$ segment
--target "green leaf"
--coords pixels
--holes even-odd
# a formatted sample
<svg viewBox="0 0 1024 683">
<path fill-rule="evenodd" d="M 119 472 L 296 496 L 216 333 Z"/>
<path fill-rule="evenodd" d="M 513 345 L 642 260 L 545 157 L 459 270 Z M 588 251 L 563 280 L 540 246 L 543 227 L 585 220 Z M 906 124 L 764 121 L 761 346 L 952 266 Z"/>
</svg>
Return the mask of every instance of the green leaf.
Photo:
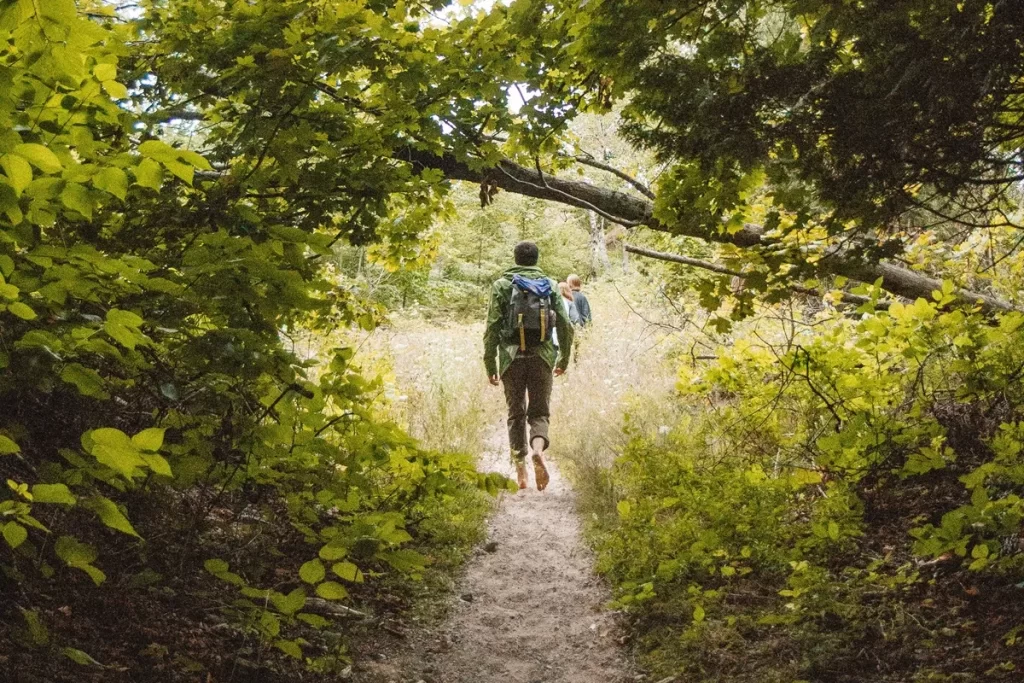
<svg viewBox="0 0 1024 683">
<path fill-rule="evenodd" d="M 229 564 L 223 560 L 219 559 L 209 559 L 204 562 L 204 568 L 210 573 L 215 575 L 229 570 Z"/>
<path fill-rule="evenodd" d="M 129 94 L 126 86 L 114 80 L 102 81 L 102 88 L 115 100 L 122 100 L 128 98 Z"/>
<path fill-rule="evenodd" d="M 135 349 L 139 341 L 137 332 L 118 323 L 113 323 L 108 321 L 104 325 L 104 330 L 111 338 L 130 350 Z"/>
<path fill-rule="evenodd" d="M 165 458 L 158 454 L 152 453 L 142 453 L 141 457 L 145 462 L 153 473 L 161 476 L 174 477 L 173 472 L 169 464 Z"/>
<path fill-rule="evenodd" d="M 300 613 L 295 617 L 299 620 L 317 629 L 323 629 L 330 625 L 329 621 L 320 615 L 307 613 Z"/>
<path fill-rule="evenodd" d="M 80 565 L 70 565 L 85 572 L 93 581 L 96 586 L 100 585 L 106 580 L 106 575 L 98 568 L 90 564 L 84 564 Z"/>
<path fill-rule="evenodd" d="M 21 450 L 17 443 L 7 437 L 0 434 L 0 455 L 18 454 Z"/>
<path fill-rule="evenodd" d="M 97 495 L 92 497 L 85 502 L 85 507 L 95 512 L 103 523 L 108 527 L 126 534 L 139 538 L 141 538 L 135 530 L 127 518 L 113 501 L 101 495 Z"/>
<path fill-rule="evenodd" d="M 62 536 L 57 539 L 54 548 L 57 556 L 67 564 L 73 566 L 84 564 L 90 564 L 97 559 L 98 554 L 93 547 L 70 536 Z"/>
<path fill-rule="evenodd" d="M 286 654 L 300 660 L 302 659 L 302 649 L 295 641 L 289 640 L 278 640 L 273 644 L 279 649 Z"/>
<path fill-rule="evenodd" d="M 79 213 L 88 219 L 92 219 L 94 202 L 87 188 L 78 183 L 68 182 L 61 194 L 61 201 L 66 207 Z"/>
<path fill-rule="evenodd" d="M 43 646 L 49 643 L 50 638 L 48 630 L 36 610 L 31 610 L 19 608 L 26 623 L 32 642 L 37 646 Z"/>
<path fill-rule="evenodd" d="M 127 478 L 135 474 L 136 468 L 145 467 L 147 463 L 141 457 L 139 450 L 122 431 L 112 428 L 100 428 L 87 433 L 90 446 L 86 448 L 99 462 L 113 469 Z M 83 442 L 87 440 L 83 435 Z"/>
<path fill-rule="evenodd" d="M 77 363 L 71 363 L 64 368 L 60 376 L 62 380 L 75 386 L 83 396 L 102 398 L 107 398 L 109 394 L 105 393 L 103 378 L 94 370 L 83 366 Z"/>
<path fill-rule="evenodd" d="M 65 484 L 37 484 L 30 487 L 34 503 L 45 503 L 71 505 L 76 504 L 77 500 Z"/>
<path fill-rule="evenodd" d="M 72 24 L 76 18 L 77 14 L 77 9 L 74 0 L 49 0 L 46 2 L 35 5 L 41 16 L 45 17 L 66 26 Z"/>
<path fill-rule="evenodd" d="M 105 317 L 107 321 L 130 327 L 138 327 L 145 321 L 140 316 L 130 311 L 114 308 L 108 311 Z"/>
<path fill-rule="evenodd" d="M 10 313 L 24 320 L 34 320 L 37 316 L 34 310 L 24 303 L 22 302 L 15 302 L 7 305 L 7 308 Z"/>
<path fill-rule="evenodd" d="M 306 583 L 313 584 L 320 582 L 325 578 L 326 572 L 323 563 L 318 559 L 314 559 L 305 563 L 300 567 L 299 574 L 301 579 Z"/>
<path fill-rule="evenodd" d="M 196 152 L 189 150 L 182 149 L 177 151 L 182 160 L 202 170 L 212 170 L 212 167 L 208 161 L 201 155 Z"/>
<path fill-rule="evenodd" d="M 193 184 L 194 172 L 194 167 L 188 164 L 178 161 L 162 161 L 164 167 L 174 175 L 181 179 L 189 185 Z"/>
<path fill-rule="evenodd" d="M 410 549 L 399 550 L 379 553 L 379 557 L 390 564 L 395 570 L 405 573 L 415 574 L 422 570 L 425 566 L 426 558 L 418 552 Z"/>
<path fill-rule="evenodd" d="M 27 538 L 28 534 L 26 529 L 18 523 L 11 521 L 0 527 L 3 537 L 11 548 L 16 548 L 22 544 Z"/>
<path fill-rule="evenodd" d="M 156 190 L 160 190 L 163 183 L 163 168 L 154 160 L 148 158 L 142 160 L 134 169 L 134 174 L 138 185 Z"/>
<path fill-rule="evenodd" d="M 124 171 L 119 168 L 113 167 L 107 167 L 100 171 L 93 179 L 93 184 L 96 188 L 107 192 L 125 201 L 128 187 L 128 180 Z"/>
<path fill-rule="evenodd" d="M 161 162 L 178 160 L 179 156 L 179 151 L 162 141 L 158 140 L 148 140 L 141 143 L 138 147 L 138 152 L 144 156 Z"/>
<path fill-rule="evenodd" d="M 32 143 L 24 143 L 14 146 L 13 153 L 23 158 L 44 173 L 59 173 L 63 168 L 63 166 L 55 154 L 48 148 L 40 144 Z"/>
<path fill-rule="evenodd" d="M 317 595 L 327 600 L 340 600 L 347 597 L 348 593 L 344 586 L 334 581 L 327 581 L 317 586 L 316 591 Z"/>
<path fill-rule="evenodd" d="M 115 64 L 103 63 L 101 64 L 97 64 L 93 71 L 96 78 L 101 81 L 115 80 L 117 72 Z"/>
<path fill-rule="evenodd" d="M 346 547 L 332 542 L 322 547 L 318 554 L 323 560 L 332 561 L 341 559 L 348 554 L 348 548 Z"/>
<path fill-rule="evenodd" d="M 274 594 L 270 597 L 274 607 L 284 614 L 291 615 L 299 611 L 305 606 L 306 596 L 306 589 L 299 587 L 290 592 L 288 595 Z"/>
<path fill-rule="evenodd" d="M 65 647 L 60 651 L 64 656 L 78 664 L 85 666 L 94 666 L 100 667 L 104 666 L 84 651 L 69 647 Z"/>
<path fill-rule="evenodd" d="M 12 154 L 4 154 L 0 159 L 0 164 L 3 168 L 9 183 L 14 190 L 16 195 L 20 197 L 24 190 L 31 182 L 33 178 L 33 173 L 30 165 L 23 157 Z"/>
<path fill-rule="evenodd" d="M 275 637 L 280 633 L 280 621 L 278 617 L 272 613 L 265 610 L 261 615 L 259 620 L 261 629 L 266 636 Z"/>
<path fill-rule="evenodd" d="M 131 438 L 132 443 L 142 450 L 154 452 L 159 451 L 163 444 L 165 428 L 148 428 L 135 435 Z"/>
<path fill-rule="evenodd" d="M 693 621 L 698 623 L 702 622 L 705 618 L 706 614 L 703 606 L 697 605 L 693 611 Z"/>
<path fill-rule="evenodd" d="M 355 564 L 347 562 L 339 562 L 332 565 L 332 572 L 344 580 L 352 582 L 362 582 L 363 576 L 361 572 Z"/>
</svg>

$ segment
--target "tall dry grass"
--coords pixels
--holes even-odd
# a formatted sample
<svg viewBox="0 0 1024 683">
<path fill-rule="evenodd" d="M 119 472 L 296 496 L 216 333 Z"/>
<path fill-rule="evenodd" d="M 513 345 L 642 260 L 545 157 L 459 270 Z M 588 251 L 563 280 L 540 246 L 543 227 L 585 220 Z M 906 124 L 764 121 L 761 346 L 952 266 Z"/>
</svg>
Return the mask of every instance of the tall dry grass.
<svg viewBox="0 0 1024 683">
<path fill-rule="evenodd" d="M 371 363 L 385 379 L 384 401 L 391 416 L 427 448 L 440 451 L 477 454 L 501 417 L 502 399 L 488 384 L 482 361 L 483 323 L 438 325 L 415 319 L 394 319 L 389 327 L 379 329 L 363 343 L 357 356 L 364 364 Z"/>
<path fill-rule="evenodd" d="M 608 473 L 617 455 L 634 432 L 658 433 L 674 423 L 673 412 L 678 409 L 671 400 L 675 379 L 672 365 L 667 359 L 679 350 L 683 341 L 679 331 L 654 319 L 642 312 L 650 307 L 649 297 L 621 281 L 598 284 L 585 290 L 594 313 L 594 323 L 580 333 L 576 356 L 565 376 L 556 380 L 552 403 L 551 456 L 556 459 L 577 490 L 579 503 L 584 512 L 600 514 L 614 508 L 617 498 Z"/>
</svg>

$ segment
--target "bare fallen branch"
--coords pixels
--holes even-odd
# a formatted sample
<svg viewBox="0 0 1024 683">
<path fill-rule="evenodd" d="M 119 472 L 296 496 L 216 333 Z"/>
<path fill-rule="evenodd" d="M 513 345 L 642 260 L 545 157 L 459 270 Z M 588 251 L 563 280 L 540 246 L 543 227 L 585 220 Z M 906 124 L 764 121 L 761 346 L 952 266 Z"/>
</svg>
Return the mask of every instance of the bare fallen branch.
<svg viewBox="0 0 1024 683">
<path fill-rule="evenodd" d="M 711 262 L 675 254 L 657 251 L 625 243 L 623 247 L 628 252 L 649 258 L 691 266 L 697 268 L 735 277 L 743 278 L 749 275 Z M 853 294 L 846 292 L 840 292 L 840 297 L 843 302 L 859 306 L 872 301 L 867 297 Z M 821 298 L 825 294 L 820 291 L 795 285 L 787 285 L 788 289 L 797 293 Z M 880 301 L 876 303 L 876 309 L 885 310 L 892 304 L 888 301 Z"/>
</svg>

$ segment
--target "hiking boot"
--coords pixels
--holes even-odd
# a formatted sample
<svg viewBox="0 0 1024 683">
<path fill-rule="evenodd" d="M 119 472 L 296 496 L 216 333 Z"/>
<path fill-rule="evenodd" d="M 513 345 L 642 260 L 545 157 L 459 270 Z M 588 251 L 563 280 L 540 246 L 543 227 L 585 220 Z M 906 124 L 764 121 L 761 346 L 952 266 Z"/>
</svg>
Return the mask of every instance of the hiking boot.
<svg viewBox="0 0 1024 683">
<path fill-rule="evenodd" d="M 519 489 L 522 490 L 528 488 L 528 475 L 525 463 L 521 462 L 516 463 L 516 471 Z"/>
<path fill-rule="evenodd" d="M 549 485 L 550 477 L 545 464 L 541 455 L 537 453 L 533 453 L 533 460 L 537 490 L 542 492 Z"/>
</svg>

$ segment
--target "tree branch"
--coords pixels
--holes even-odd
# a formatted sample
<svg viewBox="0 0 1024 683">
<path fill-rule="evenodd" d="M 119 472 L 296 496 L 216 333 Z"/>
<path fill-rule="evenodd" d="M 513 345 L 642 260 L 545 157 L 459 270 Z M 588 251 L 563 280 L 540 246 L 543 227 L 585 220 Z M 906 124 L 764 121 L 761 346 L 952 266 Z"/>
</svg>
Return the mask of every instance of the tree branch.
<svg viewBox="0 0 1024 683">
<path fill-rule="evenodd" d="M 628 183 L 649 199 L 654 200 L 656 195 L 645 185 L 638 180 L 618 169 L 606 164 L 599 162 L 595 159 L 588 157 L 579 155 L 574 157 L 574 160 L 581 164 L 593 167 L 610 173 L 618 177 Z"/>
<path fill-rule="evenodd" d="M 749 224 L 733 233 L 687 225 L 664 225 L 653 218 L 653 203 L 648 199 L 548 174 L 542 180 L 536 171 L 507 160 L 499 162 L 500 172 L 472 167 L 451 155 L 438 155 L 407 147 L 395 156 L 418 167 L 440 170 L 449 179 L 480 183 L 485 181 L 506 191 L 590 210 L 595 207 L 627 224 L 644 225 L 659 231 L 745 248 L 754 248 L 771 245 L 771 241 L 763 236 L 761 227 Z M 881 287 L 892 294 L 909 299 L 930 298 L 933 291 L 941 291 L 942 281 L 894 264 L 867 261 L 856 253 L 839 252 L 830 254 L 816 265 L 822 273 L 841 276 L 864 283 L 873 283 L 881 279 Z M 988 312 L 1015 310 L 1014 306 L 998 297 L 965 289 L 958 289 L 955 294 L 959 303 L 978 307 Z"/>
<path fill-rule="evenodd" d="M 717 264 L 680 255 L 652 250 L 630 244 L 624 243 L 623 248 L 628 252 L 649 258 L 676 263 L 735 277 L 744 278 L 749 275 Z M 840 292 L 842 302 L 859 306 L 871 302 L 870 298 L 845 292 Z M 795 285 L 786 285 L 793 292 L 823 299 L 824 293 L 820 291 Z M 892 304 L 888 301 L 880 301 L 876 303 L 876 309 L 885 310 Z"/>
</svg>

